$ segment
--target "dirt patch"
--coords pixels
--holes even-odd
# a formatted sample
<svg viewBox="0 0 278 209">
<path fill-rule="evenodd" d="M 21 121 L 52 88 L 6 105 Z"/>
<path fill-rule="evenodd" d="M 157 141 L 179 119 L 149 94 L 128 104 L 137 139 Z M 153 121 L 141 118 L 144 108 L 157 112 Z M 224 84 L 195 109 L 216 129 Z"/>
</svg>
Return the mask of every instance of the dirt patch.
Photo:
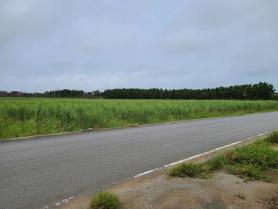
<svg viewBox="0 0 278 209">
<path fill-rule="evenodd" d="M 269 198 L 271 199 L 266 199 L 265 201 L 265 205 L 267 209 L 278 209 L 278 193 L 276 197 Z"/>
<path fill-rule="evenodd" d="M 249 181 L 247 182 L 240 178 L 223 172 L 215 172 L 209 179 L 189 178 L 172 178 L 168 177 L 165 171 L 158 171 L 149 175 L 144 176 L 121 183 L 110 188 L 108 190 L 118 196 L 124 209 L 278 209 L 278 192 L 277 175 L 273 175 L 273 182 Z M 84 209 L 88 208 L 89 196 L 85 197 L 80 197 L 62 208 L 66 209 Z"/>
<path fill-rule="evenodd" d="M 261 209 L 266 208 L 266 205 L 274 205 L 278 197 L 278 185 L 275 183 L 269 183 L 256 181 L 246 182 L 238 177 L 221 172 L 216 172 L 210 179 L 186 178 L 170 178 L 165 174 L 154 174 L 143 179 L 130 181 L 113 187 L 109 190 L 119 196 L 123 204 L 124 208 L 133 209 L 214 209 L 242 209 Z"/>
</svg>

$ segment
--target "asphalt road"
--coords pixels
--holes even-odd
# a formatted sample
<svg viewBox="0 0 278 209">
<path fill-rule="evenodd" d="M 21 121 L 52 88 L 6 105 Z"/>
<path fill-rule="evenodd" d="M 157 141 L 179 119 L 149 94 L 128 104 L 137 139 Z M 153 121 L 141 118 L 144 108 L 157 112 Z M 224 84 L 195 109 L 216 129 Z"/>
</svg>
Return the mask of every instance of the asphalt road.
<svg viewBox="0 0 278 209">
<path fill-rule="evenodd" d="M 52 208 L 54 203 L 66 198 L 88 191 L 96 191 L 102 187 L 157 167 L 234 142 L 246 138 L 274 129 L 278 127 L 278 112 L 272 112 L 245 116 L 214 119 L 209 119 L 133 128 L 121 129 L 60 136 L 39 138 L 35 139 L 0 143 L 0 209 L 39 209 L 47 206 Z"/>
</svg>

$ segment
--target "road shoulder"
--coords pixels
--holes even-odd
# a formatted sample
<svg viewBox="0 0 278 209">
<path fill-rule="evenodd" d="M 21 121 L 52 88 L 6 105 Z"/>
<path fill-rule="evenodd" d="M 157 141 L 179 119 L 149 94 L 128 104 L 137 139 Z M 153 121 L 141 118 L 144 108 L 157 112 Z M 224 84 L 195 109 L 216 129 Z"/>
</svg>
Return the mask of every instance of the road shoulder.
<svg viewBox="0 0 278 209">
<path fill-rule="evenodd" d="M 138 174 L 135 178 L 119 183 L 108 188 L 106 190 L 118 196 L 124 208 L 135 209 L 147 209 L 151 208 L 160 209 L 165 209 L 212 208 L 232 208 L 261 209 L 265 208 L 274 209 L 278 201 L 278 177 L 277 172 L 271 173 L 272 178 L 272 182 L 251 181 L 246 181 L 238 177 L 229 174 L 224 171 L 218 171 L 212 174 L 209 179 L 191 178 L 173 178 L 168 176 L 168 168 L 163 168 L 151 172 L 147 172 L 142 175 Z M 226 146 L 222 149 L 217 149 L 211 152 L 205 153 L 194 158 L 189 159 L 190 162 L 204 162 L 221 153 L 238 146 L 243 146 L 264 137 L 269 133 L 244 140 L 231 146 Z M 70 202 L 59 207 L 65 209 L 87 209 L 92 195 L 83 195 Z"/>
</svg>

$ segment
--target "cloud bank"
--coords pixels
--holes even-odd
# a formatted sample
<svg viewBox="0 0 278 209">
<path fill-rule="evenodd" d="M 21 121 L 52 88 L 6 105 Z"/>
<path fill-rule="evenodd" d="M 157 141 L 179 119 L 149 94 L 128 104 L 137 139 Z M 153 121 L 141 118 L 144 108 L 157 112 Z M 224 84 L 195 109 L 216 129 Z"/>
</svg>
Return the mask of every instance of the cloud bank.
<svg viewBox="0 0 278 209">
<path fill-rule="evenodd" d="M 112 88 L 132 87 L 147 88 L 155 87 L 162 88 L 202 88 L 265 81 L 273 83 L 278 90 L 278 12 L 278 2 L 274 0 L 235 0 L 231 1 L 213 0 L 209 1 L 199 0 L 168 1 L 138 0 L 131 1 L 123 0 L 116 1 L 108 0 L 82 0 L 78 1 L 68 0 L 0 0 L 0 89 L 7 90 L 40 91 L 63 88 L 89 90 Z"/>
</svg>

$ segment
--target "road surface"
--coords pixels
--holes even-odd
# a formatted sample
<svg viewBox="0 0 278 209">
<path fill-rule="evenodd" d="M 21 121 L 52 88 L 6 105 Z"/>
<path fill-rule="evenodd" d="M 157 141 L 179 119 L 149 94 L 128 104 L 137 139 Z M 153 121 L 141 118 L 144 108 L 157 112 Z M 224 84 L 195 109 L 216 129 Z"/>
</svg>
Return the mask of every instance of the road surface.
<svg viewBox="0 0 278 209">
<path fill-rule="evenodd" d="M 148 170 L 173 162 L 249 137 L 278 128 L 278 112 L 271 112 L 244 116 L 213 119 L 196 120 L 184 122 L 114 130 L 66 135 L 0 143 L 0 209 L 32 209 L 53 208 L 57 202 L 69 197 L 85 192 L 98 190 L 102 187 L 127 178 Z"/>
</svg>

